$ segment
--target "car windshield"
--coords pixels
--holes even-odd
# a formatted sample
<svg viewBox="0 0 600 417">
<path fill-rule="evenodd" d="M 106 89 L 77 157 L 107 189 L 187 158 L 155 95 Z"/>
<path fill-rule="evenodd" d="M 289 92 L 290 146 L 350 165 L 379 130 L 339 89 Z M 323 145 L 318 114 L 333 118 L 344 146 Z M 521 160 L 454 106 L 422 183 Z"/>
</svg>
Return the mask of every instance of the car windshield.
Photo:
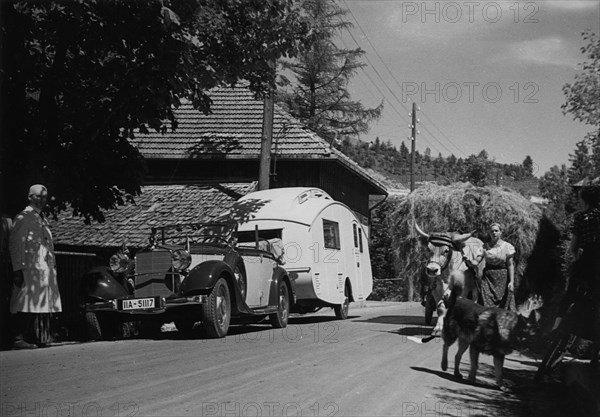
<svg viewBox="0 0 600 417">
<path fill-rule="evenodd" d="M 264 230 L 258 230 L 258 240 L 282 239 L 282 229 L 266 229 Z M 256 231 L 253 230 L 249 231 L 237 231 L 237 240 L 241 243 L 252 242 L 256 242 Z"/>
<path fill-rule="evenodd" d="M 229 240 L 236 228 L 236 224 L 226 223 L 188 223 L 186 224 L 180 224 L 168 225 L 152 228 L 151 240 L 151 244 L 159 244 L 163 245 L 169 243 L 177 244 L 184 243 L 189 240 L 192 243 L 201 243 L 226 244 Z"/>
</svg>

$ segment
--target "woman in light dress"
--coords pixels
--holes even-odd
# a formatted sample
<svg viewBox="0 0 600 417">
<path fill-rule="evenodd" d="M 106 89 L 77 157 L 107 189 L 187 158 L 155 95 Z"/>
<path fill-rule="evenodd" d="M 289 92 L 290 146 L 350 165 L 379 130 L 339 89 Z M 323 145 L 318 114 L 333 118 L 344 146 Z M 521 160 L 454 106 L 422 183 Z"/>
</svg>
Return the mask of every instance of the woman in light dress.
<svg viewBox="0 0 600 417">
<path fill-rule="evenodd" d="M 481 294 L 484 307 L 498 307 L 513 311 L 516 310 L 514 295 L 515 279 L 515 272 L 514 261 L 515 249 L 513 245 L 506 241 L 502 240 L 503 226 L 497 222 L 490 225 L 489 235 L 490 239 L 484 246 L 477 258 L 477 263 L 485 258 L 485 266 L 481 282 Z"/>
</svg>

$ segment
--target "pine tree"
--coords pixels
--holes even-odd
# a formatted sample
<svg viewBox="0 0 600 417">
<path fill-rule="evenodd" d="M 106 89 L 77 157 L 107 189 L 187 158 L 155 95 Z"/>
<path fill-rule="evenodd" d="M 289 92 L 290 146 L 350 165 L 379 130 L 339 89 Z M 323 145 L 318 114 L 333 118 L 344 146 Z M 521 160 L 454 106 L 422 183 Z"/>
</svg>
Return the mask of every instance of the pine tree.
<svg viewBox="0 0 600 417">
<path fill-rule="evenodd" d="M 571 166 L 568 170 L 569 183 L 573 184 L 583 179 L 591 176 L 593 169 L 589 153 L 589 148 L 586 140 L 582 140 L 576 144 L 576 148 L 573 154 L 570 154 L 570 158 Z"/>
<path fill-rule="evenodd" d="M 308 48 L 294 59 L 282 61 L 282 67 L 293 75 L 292 80 L 282 75 L 280 82 L 280 90 L 278 94 L 278 102 L 286 108 L 290 113 L 324 138 L 332 139 L 340 135 L 348 135 L 357 136 L 368 131 L 370 122 L 380 117 L 383 105 L 370 109 L 364 107 L 361 102 L 352 100 L 348 88 L 349 81 L 357 70 L 365 66 L 359 59 L 366 53 L 360 48 L 352 49 L 341 48 L 336 45 L 335 38 L 343 30 L 351 26 L 344 18 L 347 12 L 331 0 L 303 0 L 301 4 L 303 12 L 311 23 L 312 37 L 313 41 Z"/>
<path fill-rule="evenodd" d="M 403 140 L 400 147 L 400 158 L 404 161 L 408 161 L 409 157 L 409 151 L 407 147 L 404 142 Z"/>
<path fill-rule="evenodd" d="M 532 156 L 527 155 L 523 162 L 522 166 L 525 172 L 525 176 L 529 178 L 533 176 L 533 161 L 531 157 Z"/>
</svg>

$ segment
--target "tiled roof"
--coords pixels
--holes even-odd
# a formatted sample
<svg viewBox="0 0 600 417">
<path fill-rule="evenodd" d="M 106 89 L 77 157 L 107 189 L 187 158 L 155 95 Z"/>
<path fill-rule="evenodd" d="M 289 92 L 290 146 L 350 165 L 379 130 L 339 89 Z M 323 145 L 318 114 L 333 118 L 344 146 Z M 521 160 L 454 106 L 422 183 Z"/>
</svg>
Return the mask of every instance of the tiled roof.
<svg viewBox="0 0 600 417">
<path fill-rule="evenodd" d="M 163 132 L 151 131 L 147 134 L 138 133 L 133 142 L 145 158 L 152 159 L 212 158 L 218 157 L 229 159 L 258 159 L 260 154 L 263 113 L 263 102 L 255 99 L 253 93 L 245 86 L 215 88 L 210 94 L 212 101 L 211 114 L 206 115 L 194 109 L 190 102 L 183 101 L 181 106 L 174 110 L 178 125 L 175 131 L 170 128 Z M 351 159 L 332 147 L 329 143 L 307 128 L 282 109 L 275 105 L 274 116 L 272 154 L 279 159 L 335 159 L 380 190 L 385 194 L 385 187 Z"/>
<path fill-rule="evenodd" d="M 251 183 L 204 184 L 190 185 L 155 185 L 142 187 L 142 193 L 135 198 L 135 203 L 105 212 L 105 222 L 101 224 L 96 223 L 85 225 L 82 217 L 74 217 L 70 211 L 63 212 L 56 221 L 51 221 L 51 227 L 56 245 L 102 247 L 119 247 L 125 242 L 129 248 L 142 248 L 148 245 L 151 227 L 177 223 L 209 222 L 230 207 L 232 203 L 244 195 L 256 190 L 256 182 Z"/>
</svg>

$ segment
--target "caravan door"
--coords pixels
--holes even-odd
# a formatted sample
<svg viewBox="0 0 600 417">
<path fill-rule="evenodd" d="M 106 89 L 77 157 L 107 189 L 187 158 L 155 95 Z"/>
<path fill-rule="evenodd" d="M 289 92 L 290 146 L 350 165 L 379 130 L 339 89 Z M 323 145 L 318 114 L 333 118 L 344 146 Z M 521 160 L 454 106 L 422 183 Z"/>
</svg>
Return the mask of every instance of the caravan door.
<svg viewBox="0 0 600 417">
<path fill-rule="evenodd" d="M 353 249 L 354 259 L 354 271 L 355 281 L 351 283 L 355 296 L 355 300 L 362 299 L 364 298 L 363 289 L 363 276 L 362 272 L 364 267 L 363 263 L 364 251 L 364 247 L 365 243 L 362 228 L 356 221 L 352 221 L 353 237 L 353 241 L 354 245 Z"/>
</svg>

